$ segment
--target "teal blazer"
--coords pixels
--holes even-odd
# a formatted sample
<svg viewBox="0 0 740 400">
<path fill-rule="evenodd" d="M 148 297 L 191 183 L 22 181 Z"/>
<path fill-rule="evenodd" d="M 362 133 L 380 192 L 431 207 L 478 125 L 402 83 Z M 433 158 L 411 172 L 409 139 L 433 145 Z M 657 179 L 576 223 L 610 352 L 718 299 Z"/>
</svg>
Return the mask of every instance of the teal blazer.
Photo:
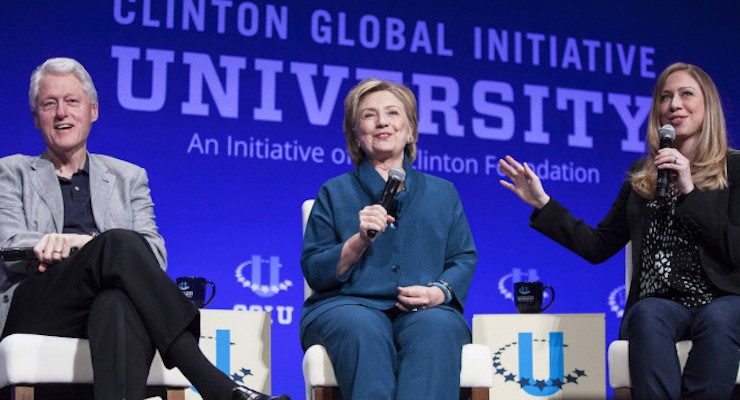
<svg viewBox="0 0 740 400">
<path fill-rule="evenodd" d="M 319 191 L 305 230 L 301 263 L 303 273 L 314 294 L 305 301 L 302 312 L 301 331 L 318 315 L 331 308 L 347 304 L 359 304 L 381 310 L 394 308 L 397 295 L 397 287 L 415 285 L 425 286 L 431 281 L 442 280 L 450 284 L 454 292 L 454 299 L 449 305 L 441 305 L 461 314 L 477 262 L 477 253 L 468 222 L 457 191 L 449 181 L 413 170 L 406 159 L 403 166 L 407 174 L 404 191 L 398 195 L 398 217 L 396 222 L 379 235 L 362 256 L 344 275 L 336 277 L 336 269 L 344 242 L 360 230 L 358 212 L 365 206 L 377 202 L 385 185 L 383 178 L 369 163 L 364 162 L 353 171 L 327 181 Z"/>
</svg>

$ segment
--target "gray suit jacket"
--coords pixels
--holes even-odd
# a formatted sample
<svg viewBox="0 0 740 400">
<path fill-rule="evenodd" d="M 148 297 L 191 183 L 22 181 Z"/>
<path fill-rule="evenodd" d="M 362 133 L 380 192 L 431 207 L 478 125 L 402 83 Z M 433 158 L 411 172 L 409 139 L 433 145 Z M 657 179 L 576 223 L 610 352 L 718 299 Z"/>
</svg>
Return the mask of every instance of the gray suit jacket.
<svg viewBox="0 0 740 400">
<path fill-rule="evenodd" d="M 0 248 L 34 246 L 46 233 L 62 233 L 64 223 L 64 207 L 59 183 L 52 161 L 44 155 L 37 157 L 15 155 L 0 158 Z M 154 219 L 153 206 L 145 170 L 133 164 L 103 155 L 89 154 L 90 191 L 94 220 L 100 232 L 117 228 L 133 230 L 140 233 L 146 238 L 163 269 L 166 269 L 166 253 L 163 239 L 159 234 Z M 29 274 L 36 270 L 36 263 L 28 262 L 0 263 L 0 333 L 3 330 L 15 288 Z"/>
</svg>

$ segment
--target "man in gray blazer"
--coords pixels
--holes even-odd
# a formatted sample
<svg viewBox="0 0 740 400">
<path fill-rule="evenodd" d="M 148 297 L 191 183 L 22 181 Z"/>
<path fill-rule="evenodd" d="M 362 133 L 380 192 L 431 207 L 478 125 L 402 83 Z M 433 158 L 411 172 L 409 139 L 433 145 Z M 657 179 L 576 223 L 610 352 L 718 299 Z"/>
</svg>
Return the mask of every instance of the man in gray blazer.
<svg viewBox="0 0 740 400">
<path fill-rule="evenodd" d="M 155 222 L 146 172 L 138 166 L 106 156 L 88 153 L 86 143 L 92 124 L 98 117 L 97 93 L 89 75 L 81 64 L 70 58 L 47 59 L 31 76 L 29 101 L 35 125 L 41 132 L 46 144 L 46 151 L 39 157 L 15 155 L 0 159 L 0 248 L 21 247 L 32 248 L 34 254 L 26 260 L 0 262 L 0 337 L 21 333 L 89 338 L 94 372 L 94 391 L 96 399 L 144 399 L 148 370 L 156 349 L 168 367 L 178 367 L 205 399 L 287 399 L 287 396 L 271 397 L 236 384 L 208 361 L 198 348 L 199 313 L 166 274 L 166 252 Z"/>
</svg>

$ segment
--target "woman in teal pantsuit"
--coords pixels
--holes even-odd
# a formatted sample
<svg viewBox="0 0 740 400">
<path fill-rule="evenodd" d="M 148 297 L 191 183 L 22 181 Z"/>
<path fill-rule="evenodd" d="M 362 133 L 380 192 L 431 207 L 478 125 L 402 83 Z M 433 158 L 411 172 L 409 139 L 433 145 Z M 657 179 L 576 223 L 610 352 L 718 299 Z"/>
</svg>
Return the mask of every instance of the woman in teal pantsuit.
<svg viewBox="0 0 740 400">
<path fill-rule="evenodd" d="M 301 323 L 301 339 L 304 350 L 317 343 L 327 348 L 344 399 L 451 399 L 459 397 L 459 378 L 462 346 L 471 341 L 470 331 L 462 312 L 477 261 L 477 253 L 458 193 L 450 182 L 413 170 L 411 164 L 415 158 L 418 135 L 416 98 L 407 87 L 390 82 L 371 79 L 360 82 L 345 98 L 344 130 L 348 150 L 357 169 L 326 182 L 319 191 L 305 233 L 301 263 L 306 280 L 315 292 L 304 304 Z M 391 168 L 403 168 L 407 174 L 404 183 L 389 211 L 376 203 L 382 193 Z M 377 236 L 367 235 L 372 230 L 378 232 Z"/>
</svg>

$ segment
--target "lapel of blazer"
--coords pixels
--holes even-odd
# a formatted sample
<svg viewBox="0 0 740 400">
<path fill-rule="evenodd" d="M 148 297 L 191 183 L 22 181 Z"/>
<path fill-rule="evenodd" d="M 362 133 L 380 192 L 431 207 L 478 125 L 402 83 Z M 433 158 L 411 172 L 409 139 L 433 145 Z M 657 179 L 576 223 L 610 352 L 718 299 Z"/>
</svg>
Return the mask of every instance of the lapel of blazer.
<svg viewBox="0 0 740 400">
<path fill-rule="evenodd" d="M 51 214 L 54 226 L 56 232 L 61 233 L 63 229 L 64 219 L 64 210 L 63 201 L 58 179 L 52 162 L 44 155 L 42 155 L 31 162 L 30 180 L 33 187 L 36 192 L 49 209 Z"/>
<path fill-rule="evenodd" d="M 105 223 L 105 217 L 110 201 L 116 181 L 116 176 L 108 172 L 108 168 L 100 161 L 96 155 L 88 153 L 90 169 L 90 187 L 93 216 L 97 226 L 100 232 L 107 230 Z"/>
</svg>

